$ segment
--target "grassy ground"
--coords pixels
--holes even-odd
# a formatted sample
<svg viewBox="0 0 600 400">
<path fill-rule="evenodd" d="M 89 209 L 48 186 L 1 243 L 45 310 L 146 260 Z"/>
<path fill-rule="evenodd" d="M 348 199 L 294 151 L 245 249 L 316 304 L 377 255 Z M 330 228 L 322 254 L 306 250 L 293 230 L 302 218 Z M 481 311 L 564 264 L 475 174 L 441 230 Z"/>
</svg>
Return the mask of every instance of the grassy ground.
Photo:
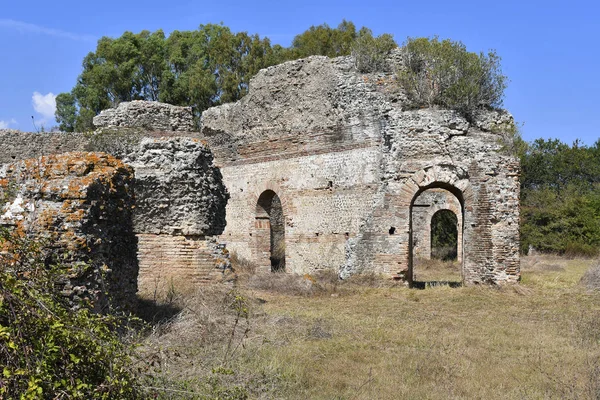
<svg viewBox="0 0 600 400">
<path fill-rule="evenodd" d="M 449 282 L 462 282 L 461 264 L 456 261 L 444 261 L 432 259 L 427 259 L 415 258 L 413 270 L 413 280 L 421 282 L 432 282 L 436 281 Z"/>
<path fill-rule="evenodd" d="M 555 257 L 528 257 L 522 261 L 523 281 L 520 285 L 502 288 L 480 287 L 436 287 L 423 290 L 410 289 L 371 277 L 363 277 L 354 282 L 339 284 L 330 278 L 278 276 L 245 279 L 243 286 L 228 294 L 216 289 L 179 299 L 183 312 L 168 324 L 160 325 L 146 340 L 144 357 L 152 363 L 148 385 L 163 389 L 153 389 L 160 398 L 285 399 L 445 399 L 451 398 L 488 399 L 600 398 L 600 293 L 588 291 L 577 283 L 591 264 L 592 260 L 568 260 Z"/>
</svg>

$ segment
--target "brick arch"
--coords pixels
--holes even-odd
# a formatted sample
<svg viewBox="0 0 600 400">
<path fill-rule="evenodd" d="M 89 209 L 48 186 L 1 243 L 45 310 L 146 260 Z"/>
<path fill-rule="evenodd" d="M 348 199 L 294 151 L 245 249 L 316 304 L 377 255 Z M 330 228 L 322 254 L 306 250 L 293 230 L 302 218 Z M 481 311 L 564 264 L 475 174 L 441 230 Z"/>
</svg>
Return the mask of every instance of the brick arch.
<svg viewBox="0 0 600 400">
<path fill-rule="evenodd" d="M 457 261 L 462 263 L 462 229 L 463 223 L 462 219 L 463 215 L 461 204 L 454 194 L 443 189 L 443 192 L 436 196 L 433 192 L 433 204 L 429 204 L 429 207 L 424 209 L 417 208 L 413 208 L 413 238 L 414 236 L 413 248 L 414 256 L 424 259 L 431 259 L 431 223 L 434 215 L 439 211 L 446 210 L 453 212 L 457 218 L 457 227 L 458 231 L 457 244 Z M 421 199 L 422 195 L 429 191 L 422 192 L 418 199 L 419 203 L 429 203 L 430 199 Z M 442 200 L 444 203 L 435 202 Z"/>
<path fill-rule="evenodd" d="M 290 211 L 291 204 L 288 200 L 288 196 L 285 190 L 279 185 L 275 182 L 271 181 L 267 181 L 260 184 L 256 186 L 252 189 L 252 194 L 248 196 L 248 205 L 252 211 L 254 211 L 261 195 L 266 191 L 270 190 L 276 193 L 279 198 L 281 202 L 282 209 L 284 210 L 284 215 L 290 215 L 289 209 Z M 249 225 L 253 225 L 252 223 Z"/>
<path fill-rule="evenodd" d="M 474 220 L 473 212 L 474 194 L 467 172 L 453 166 L 440 166 L 436 165 L 421 170 L 415 173 L 402 184 L 399 193 L 396 206 L 405 211 L 407 218 L 402 221 L 402 231 L 406 232 L 404 239 L 400 244 L 400 255 L 404 258 L 401 262 L 405 267 L 405 275 L 408 281 L 412 283 L 412 266 L 413 262 L 412 241 L 412 208 L 419 195 L 428 189 L 439 188 L 447 190 L 457 198 L 461 206 L 462 216 L 462 242 L 465 243 L 472 238 L 471 225 Z M 463 279 L 465 278 L 465 265 L 469 257 L 467 249 L 462 245 Z"/>
<path fill-rule="evenodd" d="M 249 222 L 250 226 L 250 231 L 253 238 L 250 243 L 252 247 L 252 257 L 262 272 L 279 271 L 285 270 L 285 228 L 287 224 L 285 219 L 289 216 L 287 197 L 280 186 L 272 182 L 268 182 L 256 187 L 249 198 L 249 206 L 251 211 L 249 215 L 253 216 Z M 266 200 L 269 204 L 273 201 L 272 205 L 276 204 L 277 211 L 274 215 L 272 210 L 267 208 L 271 206 L 265 203 Z"/>
</svg>

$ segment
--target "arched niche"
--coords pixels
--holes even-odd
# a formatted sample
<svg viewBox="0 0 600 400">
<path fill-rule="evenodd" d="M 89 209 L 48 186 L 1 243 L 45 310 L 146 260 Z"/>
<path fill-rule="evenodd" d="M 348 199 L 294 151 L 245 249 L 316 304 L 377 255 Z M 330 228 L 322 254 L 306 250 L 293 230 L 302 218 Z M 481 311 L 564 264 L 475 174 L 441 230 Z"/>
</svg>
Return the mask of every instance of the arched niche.
<svg viewBox="0 0 600 400">
<path fill-rule="evenodd" d="M 261 269 L 276 272 L 285 271 L 285 221 L 282 203 L 279 197 L 274 191 L 269 189 L 261 193 L 256 204 L 254 229 L 256 261 Z"/>
</svg>

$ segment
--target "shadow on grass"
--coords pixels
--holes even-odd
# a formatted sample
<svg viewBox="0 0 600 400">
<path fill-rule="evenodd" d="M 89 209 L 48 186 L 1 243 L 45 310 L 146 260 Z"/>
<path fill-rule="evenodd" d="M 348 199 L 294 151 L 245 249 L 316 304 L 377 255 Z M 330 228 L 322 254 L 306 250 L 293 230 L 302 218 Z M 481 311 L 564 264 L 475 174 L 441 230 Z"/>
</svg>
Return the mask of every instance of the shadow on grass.
<svg viewBox="0 0 600 400">
<path fill-rule="evenodd" d="M 159 323 L 165 322 L 170 320 L 178 314 L 182 309 L 171 303 L 160 303 L 152 300 L 140 298 L 138 296 L 138 306 L 135 314 L 139 318 L 148 323 L 153 325 Z"/>
<path fill-rule="evenodd" d="M 410 285 L 411 288 L 420 289 L 424 289 L 443 286 L 447 286 L 453 288 L 463 287 L 463 283 L 459 281 L 413 281 Z"/>
</svg>

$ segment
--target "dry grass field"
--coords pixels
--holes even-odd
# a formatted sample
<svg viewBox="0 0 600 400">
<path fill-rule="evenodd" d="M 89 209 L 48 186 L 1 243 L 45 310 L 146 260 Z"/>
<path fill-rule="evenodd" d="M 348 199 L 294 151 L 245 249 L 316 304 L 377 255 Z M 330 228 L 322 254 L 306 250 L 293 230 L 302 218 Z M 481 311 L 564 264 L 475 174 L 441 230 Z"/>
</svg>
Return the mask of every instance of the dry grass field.
<svg viewBox="0 0 600 400">
<path fill-rule="evenodd" d="M 520 285 L 505 287 L 433 287 L 423 290 L 411 289 L 370 275 L 339 284 L 329 276 L 245 276 L 234 290 L 204 289 L 199 293 L 175 296 L 174 302 L 184 310 L 167 323 L 158 324 L 144 342 L 142 358 L 149 365 L 147 386 L 158 398 L 221 399 L 573 399 L 600 398 L 600 292 L 590 291 L 580 284 L 581 276 L 598 261 L 544 256 L 524 258 L 522 262 L 523 279 Z"/>
</svg>

